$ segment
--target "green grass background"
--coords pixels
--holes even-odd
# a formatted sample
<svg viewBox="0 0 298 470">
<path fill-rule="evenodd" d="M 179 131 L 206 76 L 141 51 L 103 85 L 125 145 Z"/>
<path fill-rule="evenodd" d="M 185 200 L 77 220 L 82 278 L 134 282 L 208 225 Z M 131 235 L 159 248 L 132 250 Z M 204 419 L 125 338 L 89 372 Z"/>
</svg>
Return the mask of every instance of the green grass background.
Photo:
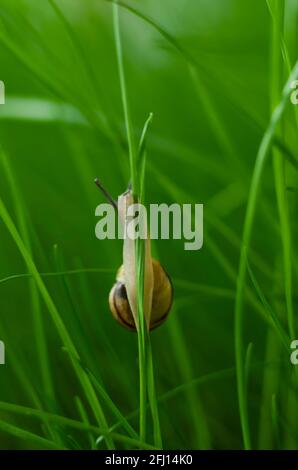
<svg viewBox="0 0 298 470">
<path fill-rule="evenodd" d="M 137 143 L 150 111 L 155 115 L 147 135 L 146 202 L 204 203 L 204 248 L 197 252 L 183 250 L 183 241 L 165 240 L 154 243 L 153 250 L 173 279 L 176 301 L 167 322 L 151 335 L 155 387 L 151 386 L 150 404 L 158 408 L 163 446 L 168 449 L 281 449 L 298 447 L 297 371 L 290 363 L 290 340 L 297 338 L 297 274 L 298 108 L 290 104 L 289 87 L 281 94 L 298 57 L 298 6 L 296 0 L 164 0 L 122 1 L 119 9 L 124 69 L 134 138 Z M 108 312 L 108 294 L 121 261 L 122 242 L 95 239 L 95 207 L 104 200 L 92 181 L 97 175 L 115 197 L 126 189 L 130 176 L 127 140 L 121 97 L 115 45 L 111 2 L 100 0 L 0 0 L 0 78 L 6 85 L 6 105 L 0 107 L 0 276 L 0 338 L 6 345 L 6 366 L 0 366 L 0 449 L 31 449 L 64 448 L 85 449 L 159 447 L 148 410 L 145 435 L 139 435 L 139 373 L 137 336 L 119 327 Z M 281 104 L 278 116 L 272 113 Z"/>
</svg>

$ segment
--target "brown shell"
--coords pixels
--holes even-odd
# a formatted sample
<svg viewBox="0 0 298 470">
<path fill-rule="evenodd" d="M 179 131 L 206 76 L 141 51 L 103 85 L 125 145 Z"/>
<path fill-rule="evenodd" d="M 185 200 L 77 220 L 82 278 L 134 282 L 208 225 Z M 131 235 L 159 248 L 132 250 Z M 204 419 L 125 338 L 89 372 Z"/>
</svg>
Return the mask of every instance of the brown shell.
<svg viewBox="0 0 298 470">
<path fill-rule="evenodd" d="M 157 260 L 152 259 L 153 266 L 154 282 L 151 317 L 150 320 L 150 330 L 152 330 L 164 322 L 172 306 L 173 298 L 173 288 L 172 283 L 168 275 L 161 265 Z M 124 280 L 124 270 L 122 265 L 118 271 L 117 276 L 117 280 L 112 289 L 109 296 L 109 303 L 112 314 L 117 321 L 123 326 L 129 330 L 136 331 L 135 324 L 130 306 L 128 300 Z"/>
</svg>

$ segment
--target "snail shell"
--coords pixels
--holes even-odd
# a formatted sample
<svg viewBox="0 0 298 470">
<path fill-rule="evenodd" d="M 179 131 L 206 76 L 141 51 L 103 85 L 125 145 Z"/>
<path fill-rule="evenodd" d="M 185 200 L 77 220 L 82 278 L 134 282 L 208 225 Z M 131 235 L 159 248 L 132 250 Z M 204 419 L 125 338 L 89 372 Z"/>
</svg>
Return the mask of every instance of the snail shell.
<svg viewBox="0 0 298 470">
<path fill-rule="evenodd" d="M 150 321 L 150 330 L 154 329 L 164 322 L 171 308 L 173 300 L 173 287 L 170 278 L 161 265 L 157 260 L 152 259 L 153 273 L 154 282 L 153 286 L 152 303 L 152 307 Z M 136 329 L 134 318 L 129 303 L 124 278 L 124 266 L 122 265 L 117 273 L 116 282 L 111 290 L 109 297 L 109 305 L 113 316 L 121 325 L 130 330 L 135 331 Z"/>
</svg>

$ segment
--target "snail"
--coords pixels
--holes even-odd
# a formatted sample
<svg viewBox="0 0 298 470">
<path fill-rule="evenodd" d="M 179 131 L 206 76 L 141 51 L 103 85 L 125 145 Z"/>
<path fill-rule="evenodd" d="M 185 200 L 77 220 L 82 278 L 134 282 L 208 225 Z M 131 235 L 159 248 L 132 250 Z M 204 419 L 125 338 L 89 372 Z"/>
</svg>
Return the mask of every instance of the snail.
<svg viewBox="0 0 298 470">
<path fill-rule="evenodd" d="M 109 296 L 109 307 L 114 318 L 125 328 L 132 331 L 137 331 L 139 327 L 138 308 L 137 304 L 136 271 L 135 240 L 128 236 L 124 236 L 123 255 L 123 263 L 119 269 L 116 276 L 116 281 L 111 290 Z M 146 231 L 144 261 L 144 290 L 143 309 L 145 321 L 148 330 L 152 330 L 162 324 L 166 319 L 171 309 L 173 301 L 173 288 L 171 280 L 169 276 L 162 266 L 159 261 L 151 257 L 151 248 L 150 239 L 146 226 Z M 119 219 L 125 232 L 128 223 L 134 218 L 129 209 L 136 206 L 130 186 L 127 191 L 118 198 L 118 203 L 114 200 L 104 188 L 98 179 L 95 179 L 95 183 L 102 192 L 110 204 L 117 210 Z"/>
</svg>

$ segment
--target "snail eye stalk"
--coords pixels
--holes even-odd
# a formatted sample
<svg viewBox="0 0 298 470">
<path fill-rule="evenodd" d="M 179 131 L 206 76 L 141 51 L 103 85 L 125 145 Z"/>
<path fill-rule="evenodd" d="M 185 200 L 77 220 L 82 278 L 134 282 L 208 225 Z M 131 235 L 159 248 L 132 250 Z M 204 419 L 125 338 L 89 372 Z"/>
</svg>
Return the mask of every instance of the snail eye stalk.
<svg viewBox="0 0 298 470">
<path fill-rule="evenodd" d="M 118 206 L 116 201 L 115 201 L 104 187 L 98 178 L 95 178 L 94 182 L 96 185 L 100 190 L 111 205 L 117 210 L 118 210 Z"/>
</svg>

